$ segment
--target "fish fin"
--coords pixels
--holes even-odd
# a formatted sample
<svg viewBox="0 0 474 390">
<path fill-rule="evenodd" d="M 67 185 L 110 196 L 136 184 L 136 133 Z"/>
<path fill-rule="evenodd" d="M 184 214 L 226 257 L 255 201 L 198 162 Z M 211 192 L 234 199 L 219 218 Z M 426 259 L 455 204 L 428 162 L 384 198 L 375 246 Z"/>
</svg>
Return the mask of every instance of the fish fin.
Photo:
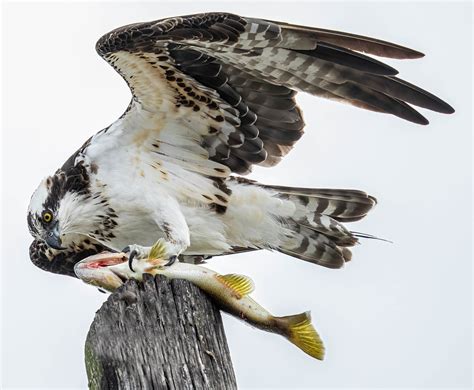
<svg viewBox="0 0 474 390">
<path fill-rule="evenodd" d="M 243 275 L 237 274 L 228 274 L 226 275 L 218 275 L 217 278 L 228 287 L 234 291 L 238 296 L 240 298 L 251 293 L 254 289 L 254 284 L 251 278 Z"/>
<path fill-rule="evenodd" d="M 153 260 L 158 259 L 162 260 L 166 254 L 166 247 L 164 241 L 160 239 L 153 245 L 149 253 L 148 258 L 149 260 Z"/>
<path fill-rule="evenodd" d="M 303 351 L 309 355 L 319 360 L 324 360 L 325 349 L 322 341 L 319 335 L 311 323 L 311 316 L 309 311 L 300 314 L 282 317 L 277 317 L 277 321 L 281 323 L 285 329 L 288 340 L 294 344 Z"/>
</svg>

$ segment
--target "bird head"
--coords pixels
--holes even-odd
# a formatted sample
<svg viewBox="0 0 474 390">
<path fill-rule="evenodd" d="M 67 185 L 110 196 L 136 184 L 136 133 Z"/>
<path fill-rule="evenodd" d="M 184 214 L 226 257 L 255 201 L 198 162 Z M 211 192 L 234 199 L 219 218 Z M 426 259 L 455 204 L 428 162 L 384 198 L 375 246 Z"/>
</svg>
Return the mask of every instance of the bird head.
<svg viewBox="0 0 474 390">
<path fill-rule="evenodd" d="M 88 233 L 84 226 L 90 226 L 90 219 L 97 210 L 90 210 L 90 202 L 86 202 L 90 198 L 88 180 L 86 172 L 77 171 L 65 172 L 59 169 L 54 175 L 44 178 L 31 197 L 27 219 L 30 232 L 34 238 L 42 240 L 51 248 L 58 250 L 64 250 L 73 235 Z"/>
</svg>

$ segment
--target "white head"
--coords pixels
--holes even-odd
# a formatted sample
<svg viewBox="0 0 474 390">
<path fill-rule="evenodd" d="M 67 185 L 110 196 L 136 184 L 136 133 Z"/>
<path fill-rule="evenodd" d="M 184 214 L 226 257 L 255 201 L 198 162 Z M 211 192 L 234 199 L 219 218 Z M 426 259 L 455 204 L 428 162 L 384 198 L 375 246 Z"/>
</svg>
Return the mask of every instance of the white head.
<svg viewBox="0 0 474 390">
<path fill-rule="evenodd" d="M 91 194 L 88 177 L 84 169 L 75 169 L 69 172 L 57 171 L 54 175 L 45 178 L 34 192 L 30 201 L 27 220 L 29 229 L 34 238 L 43 240 L 53 249 L 65 249 L 73 237 L 79 234 L 88 236 L 96 230 L 103 229 L 104 218 L 111 218 L 103 211 L 107 203 L 99 194 Z"/>
</svg>

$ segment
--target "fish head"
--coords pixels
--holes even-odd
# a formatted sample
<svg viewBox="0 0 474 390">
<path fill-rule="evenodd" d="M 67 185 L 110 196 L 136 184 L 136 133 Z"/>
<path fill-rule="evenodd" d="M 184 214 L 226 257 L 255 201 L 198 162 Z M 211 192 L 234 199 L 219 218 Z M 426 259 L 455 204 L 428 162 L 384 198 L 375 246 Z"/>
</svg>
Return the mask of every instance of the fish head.
<svg viewBox="0 0 474 390">
<path fill-rule="evenodd" d="M 126 253 L 103 252 L 102 253 L 90 256 L 82 260 L 75 265 L 74 271 L 77 277 L 86 283 L 94 286 L 99 287 L 111 292 L 115 291 L 119 287 L 127 280 L 133 277 L 131 269 L 127 274 L 128 264 L 128 257 Z"/>
<path fill-rule="evenodd" d="M 159 272 L 157 272 L 166 262 L 162 257 L 158 257 L 152 248 L 149 258 L 140 259 L 134 258 L 133 263 L 133 271 L 128 264 L 129 254 L 121 252 L 103 252 L 99 254 L 87 257 L 76 264 L 74 270 L 76 276 L 88 284 L 103 288 L 111 292 L 118 288 L 126 281 L 130 279 L 142 280 L 144 272 L 154 275 Z"/>
</svg>

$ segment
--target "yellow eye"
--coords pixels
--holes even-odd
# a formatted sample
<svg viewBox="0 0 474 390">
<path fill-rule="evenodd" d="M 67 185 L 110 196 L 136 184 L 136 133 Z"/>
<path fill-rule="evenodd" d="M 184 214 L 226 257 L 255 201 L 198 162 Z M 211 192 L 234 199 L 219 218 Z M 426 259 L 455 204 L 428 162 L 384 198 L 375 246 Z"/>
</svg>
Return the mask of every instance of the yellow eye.
<svg viewBox="0 0 474 390">
<path fill-rule="evenodd" d="M 53 217 L 53 216 L 50 212 L 46 211 L 44 212 L 43 213 L 42 218 L 45 223 L 48 223 L 52 221 Z"/>
</svg>

